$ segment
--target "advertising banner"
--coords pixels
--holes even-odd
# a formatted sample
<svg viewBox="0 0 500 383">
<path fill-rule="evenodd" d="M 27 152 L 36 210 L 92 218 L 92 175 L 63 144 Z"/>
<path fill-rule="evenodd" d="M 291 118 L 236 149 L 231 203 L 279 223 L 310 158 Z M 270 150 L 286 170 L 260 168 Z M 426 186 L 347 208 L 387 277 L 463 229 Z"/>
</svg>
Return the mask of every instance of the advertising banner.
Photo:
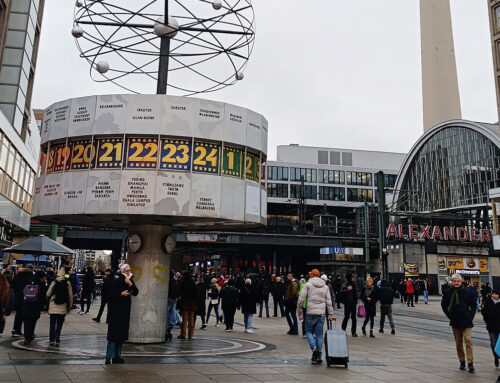
<svg viewBox="0 0 500 383">
<path fill-rule="evenodd" d="M 418 277 L 419 275 L 419 273 L 418 264 L 409 264 L 405 263 L 404 265 L 405 273 L 405 277 Z"/>
</svg>

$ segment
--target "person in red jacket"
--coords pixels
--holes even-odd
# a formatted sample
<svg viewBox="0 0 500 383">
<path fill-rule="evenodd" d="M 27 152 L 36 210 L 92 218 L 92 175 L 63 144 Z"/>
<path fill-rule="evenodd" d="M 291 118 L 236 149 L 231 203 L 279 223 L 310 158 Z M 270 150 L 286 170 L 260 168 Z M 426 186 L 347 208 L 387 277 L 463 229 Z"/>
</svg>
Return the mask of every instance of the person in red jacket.
<svg viewBox="0 0 500 383">
<path fill-rule="evenodd" d="M 407 301 L 407 305 L 409 308 L 411 303 L 411 307 L 415 307 L 413 302 L 414 292 L 415 292 L 413 283 L 411 278 L 407 278 L 409 279 L 406 282 L 406 287 Z"/>
</svg>

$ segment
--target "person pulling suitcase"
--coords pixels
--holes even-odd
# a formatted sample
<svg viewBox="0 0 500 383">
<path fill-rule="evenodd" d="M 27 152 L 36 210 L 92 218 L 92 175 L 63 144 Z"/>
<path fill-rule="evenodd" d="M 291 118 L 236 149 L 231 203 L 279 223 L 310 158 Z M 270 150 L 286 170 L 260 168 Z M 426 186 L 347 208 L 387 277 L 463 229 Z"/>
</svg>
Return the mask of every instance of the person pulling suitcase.
<svg viewBox="0 0 500 383">
<path fill-rule="evenodd" d="M 333 320 L 333 308 L 330 291 L 324 280 L 320 278 L 320 273 L 317 269 L 313 269 L 309 274 L 310 278 L 300 294 L 297 303 L 299 318 L 305 321 L 306 337 L 312 351 L 312 356 L 311 360 L 313 364 L 322 364 L 322 352 L 323 330 L 325 319 L 325 313 L 328 312 L 328 320 Z M 307 301 L 307 313 L 303 319 L 302 307 L 305 301 Z"/>
</svg>

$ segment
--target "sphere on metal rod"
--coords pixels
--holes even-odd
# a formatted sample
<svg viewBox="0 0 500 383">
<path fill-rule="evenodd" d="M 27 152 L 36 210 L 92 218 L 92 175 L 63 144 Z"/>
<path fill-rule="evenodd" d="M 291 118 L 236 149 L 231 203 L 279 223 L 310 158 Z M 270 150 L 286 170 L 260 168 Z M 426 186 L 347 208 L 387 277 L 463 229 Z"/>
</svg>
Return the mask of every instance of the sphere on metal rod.
<svg viewBox="0 0 500 383">
<path fill-rule="evenodd" d="M 160 37 L 165 36 L 167 36 L 171 38 L 175 37 L 177 34 L 179 25 L 177 20 L 174 18 L 169 16 L 167 25 L 164 24 L 165 16 L 160 16 L 162 17 L 158 18 L 154 26 L 154 31 L 156 35 Z"/>
<path fill-rule="evenodd" d="M 218 10 L 220 10 L 222 7 L 222 2 L 219 0 L 214 0 L 212 4 L 213 9 Z"/>
<path fill-rule="evenodd" d="M 102 74 L 108 72 L 109 68 L 109 63 L 106 61 L 102 60 L 98 62 L 97 61 L 96 67 L 97 71 Z"/>
<path fill-rule="evenodd" d="M 84 30 L 78 25 L 77 25 L 72 28 L 71 32 L 73 36 L 73 37 L 78 38 L 82 37 L 84 34 Z"/>
<path fill-rule="evenodd" d="M 75 5 L 76 7 L 81 8 L 83 5 L 83 1 L 81 0 L 76 0 Z"/>
<path fill-rule="evenodd" d="M 244 73 L 242 72 L 237 72 L 235 75 L 236 80 L 239 80 L 237 81 L 243 80 L 244 77 Z"/>
</svg>

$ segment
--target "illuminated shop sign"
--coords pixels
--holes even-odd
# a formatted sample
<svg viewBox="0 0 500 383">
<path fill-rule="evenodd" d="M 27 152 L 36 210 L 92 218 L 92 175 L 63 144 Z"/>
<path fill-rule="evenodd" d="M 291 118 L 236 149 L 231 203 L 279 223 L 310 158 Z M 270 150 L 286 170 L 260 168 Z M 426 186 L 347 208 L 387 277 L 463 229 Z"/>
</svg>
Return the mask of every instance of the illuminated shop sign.
<svg viewBox="0 0 500 383">
<path fill-rule="evenodd" d="M 447 226 L 445 227 L 437 226 L 415 225 L 417 224 L 403 225 L 389 224 L 386 233 L 386 238 L 391 239 L 407 239 L 430 240 L 470 242 L 491 242 L 491 235 L 490 230 L 486 229 Z"/>
</svg>

